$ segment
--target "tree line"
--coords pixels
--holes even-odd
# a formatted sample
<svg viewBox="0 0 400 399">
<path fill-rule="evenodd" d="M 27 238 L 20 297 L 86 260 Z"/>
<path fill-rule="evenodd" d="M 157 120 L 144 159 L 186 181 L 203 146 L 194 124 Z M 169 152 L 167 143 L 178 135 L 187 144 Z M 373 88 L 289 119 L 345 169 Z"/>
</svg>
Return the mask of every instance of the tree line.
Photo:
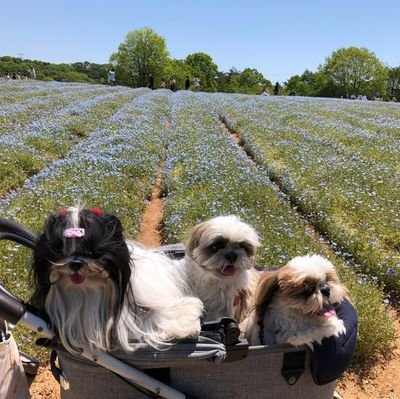
<svg viewBox="0 0 400 399">
<path fill-rule="evenodd" d="M 13 72 L 25 73 L 33 63 L 35 66 L 38 79 L 47 80 L 84 82 L 106 84 L 108 72 L 111 68 L 115 69 L 117 84 L 135 87 L 143 87 L 149 84 L 150 75 L 154 78 L 154 88 L 160 87 L 163 81 L 167 83 L 171 79 L 175 79 L 177 89 L 184 89 L 187 76 L 192 82 L 195 77 L 201 80 L 201 91 L 216 92 L 226 92 L 252 94 L 261 94 L 265 88 L 272 94 L 275 85 L 255 68 L 246 68 L 241 71 L 233 67 L 227 72 L 222 72 L 207 53 L 200 52 L 194 53 L 181 60 L 171 58 L 167 48 L 166 40 L 150 28 L 146 27 L 128 33 L 117 49 L 111 56 L 108 64 L 97 64 L 86 61 L 69 64 L 56 64 L 5 56 L 0 58 L 0 73 Z M 340 97 L 365 96 L 369 98 L 400 99 L 400 67 L 387 67 L 378 59 L 374 53 L 365 48 L 349 47 L 335 50 L 315 72 L 305 70 L 303 74 L 290 77 L 286 82 L 280 83 L 280 94 L 293 94 L 305 96 L 332 97 Z"/>
</svg>

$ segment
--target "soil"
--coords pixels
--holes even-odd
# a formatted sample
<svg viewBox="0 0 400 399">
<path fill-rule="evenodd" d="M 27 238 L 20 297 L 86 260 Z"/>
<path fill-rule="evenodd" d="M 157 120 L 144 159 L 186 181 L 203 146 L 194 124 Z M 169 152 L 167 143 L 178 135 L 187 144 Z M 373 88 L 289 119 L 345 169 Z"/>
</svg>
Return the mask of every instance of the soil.
<svg viewBox="0 0 400 399">
<path fill-rule="evenodd" d="M 398 313 L 393 324 L 398 334 L 396 345 L 397 347 L 389 359 L 377 359 L 376 364 L 369 369 L 367 373 L 356 370 L 346 373 L 337 384 L 337 398 L 348 399 L 400 399 L 400 316 Z M 146 247 L 154 247 L 162 245 L 163 241 L 162 231 L 163 201 L 160 197 L 161 173 L 162 167 L 160 167 L 160 171 L 151 199 L 148 203 L 142 218 L 140 232 L 137 240 Z M 48 364 L 43 364 L 40 368 L 37 376 L 31 382 L 30 390 L 32 399 L 59 399 L 59 385 L 53 377 Z M 239 137 L 235 137 L 238 143 Z"/>
</svg>

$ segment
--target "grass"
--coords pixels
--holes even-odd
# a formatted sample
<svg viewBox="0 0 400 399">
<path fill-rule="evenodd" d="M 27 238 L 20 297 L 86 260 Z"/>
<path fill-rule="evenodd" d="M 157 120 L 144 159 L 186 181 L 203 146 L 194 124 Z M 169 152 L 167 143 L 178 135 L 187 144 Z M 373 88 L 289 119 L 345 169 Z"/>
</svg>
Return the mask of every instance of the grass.
<svg viewBox="0 0 400 399">
<path fill-rule="evenodd" d="M 342 279 L 349 288 L 360 319 L 360 329 L 356 359 L 359 363 L 389 351 L 394 341 L 394 332 L 384 293 L 375 282 L 385 281 L 379 268 L 386 274 L 398 253 L 396 227 L 397 182 L 391 179 L 398 169 L 395 146 L 398 107 L 385 108 L 383 104 L 368 104 L 367 109 L 345 101 L 261 98 L 256 96 L 180 92 L 173 94 L 167 90 L 130 89 L 99 86 L 58 84 L 33 82 L 19 86 L 13 101 L 9 85 L 0 84 L 0 94 L 6 99 L 7 111 L 0 115 L 6 127 L 0 127 L 0 151 L 3 155 L 0 171 L 12 177 L 1 186 L 0 215 L 14 220 L 38 232 L 48 214 L 78 201 L 116 213 L 122 220 L 127 236 L 136 238 L 143 209 L 155 183 L 161 160 L 165 159 L 162 191 L 165 198 L 165 238 L 168 243 L 181 242 L 192 225 L 216 215 L 235 213 L 259 231 L 263 244 L 256 262 L 262 266 L 282 266 L 294 255 L 314 252 L 323 253 L 334 262 Z M 9 243 L 0 244 L 0 280 L 11 290 L 25 299 L 29 298 L 29 251 Z M 370 115 L 364 129 L 375 136 L 370 149 L 359 131 L 346 135 L 346 126 L 356 120 L 361 127 L 366 114 Z M 330 237 L 333 250 L 327 251 L 320 241 L 306 232 L 306 219 L 312 220 L 324 235 Z M 220 122 L 221 116 L 237 131 L 256 164 L 230 139 L 228 131 Z M 17 329 L 15 333 L 23 351 L 38 353 L 32 343 L 31 333 Z M 271 177 L 278 181 L 292 201 L 273 187 Z M 391 183 L 393 193 L 382 190 Z M 26 119 L 27 108 L 33 111 Z M 374 213 L 367 205 L 376 207 Z"/>
<path fill-rule="evenodd" d="M 383 303 L 384 295 L 371 279 L 361 277 L 353 271 L 353 265 L 340 255 L 326 249 L 319 241 L 307 234 L 304 220 L 276 190 L 269 181 L 268 173 L 264 168 L 253 165 L 250 159 L 232 142 L 227 131 L 219 123 L 217 109 L 208 96 L 194 97 L 183 92 L 174 97 L 174 119 L 172 119 L 163 188 L 166 195 L 164 210 L 165 215 L 164 228 L 168 243 L 178 242 L 183 240 L 189 228 L 199 222 L 220 214 L 236 214 L 254 227 L 261 235 L 263 244 L 257 257 L 257 265 L 277 267 L 286 264 L 289 259 L 297 255 L 308 253 L 321 253 L 329 257 L 336 266 L 343 282 L 350 288 L 351 296 L 360 317 L 360 326 L 356 359 L 361 362 L 377 353 L 384 353 L 391 347 L 395 334 L 391 320 Z"/>
<path fill-rule="evenodd" d="M 239 133 L 246 147 L 259 163 L 268 169 L 270 177 L 275 180 L 309 219 L 330 238 L 337 251 L 352 261 L 355 266 L 378 281 L 388 291 L 398 292 L 400 285 L 400 227 L 399 140 L 392 130 L 400 125 L 400 107 L 387 103 L 386 108 L 390 114 L 386 121 L 382 104 L 369 104 L 339 100 L 306 99 L 266 101 L 254 97 L 233 99 L 228 102 L 221 98 L 221 112 L 231 128 Z M 365 111 L 370 115 L 366 128 L 360 128 Z M 348 114 L 352 112 L 352 121 L 357 120 L 358 124 L 350 125 Z"/>
</svg>

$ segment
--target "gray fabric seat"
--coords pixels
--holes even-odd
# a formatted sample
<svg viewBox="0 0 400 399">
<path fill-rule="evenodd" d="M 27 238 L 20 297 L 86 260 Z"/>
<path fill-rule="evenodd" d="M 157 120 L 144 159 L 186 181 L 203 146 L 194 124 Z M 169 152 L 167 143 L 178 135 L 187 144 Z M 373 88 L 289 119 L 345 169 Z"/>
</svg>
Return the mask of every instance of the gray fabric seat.
<svg viewBox="0 0 400 399">
<path fill-rule="evenodd" d="M 192 399 L 225 399 L 229 398 L 246 399 L 250 398 L 321 399 L 333 399 L 335 381 L 325 385 L 315 385 L 310 370 L 310 351 L 306 348 L 296 348 L 289 346 L 277 346 L 271 347 L 261 346 L 249 348 L 245 357 L 235 361 L 230 361 L 229 349 L 225 352 L 223 344 L 209 342 L 197 345 L 190 343 L 179 343 L 168 351 L 155 351 L 142 345 L 133 354 L 117 353 L 113 354 L 122 360 L 154 375 L 161 368 L 165 377 L 166 371 L 171 386 Z M 58 352 L 60 366 L 69 383 L 69 390 L 61 389 L 61 399 L 96 399 L 100 398 L 104 399 L 119 398 L 117 399 L 148 398 L 146 394 L 132 387 L 110 371 L 93 363 L 64 352 Z M 286 368 L 286 374 L 281 372 Z M 294 355 L 294 360 L 289 358 Z"/>
</svg>

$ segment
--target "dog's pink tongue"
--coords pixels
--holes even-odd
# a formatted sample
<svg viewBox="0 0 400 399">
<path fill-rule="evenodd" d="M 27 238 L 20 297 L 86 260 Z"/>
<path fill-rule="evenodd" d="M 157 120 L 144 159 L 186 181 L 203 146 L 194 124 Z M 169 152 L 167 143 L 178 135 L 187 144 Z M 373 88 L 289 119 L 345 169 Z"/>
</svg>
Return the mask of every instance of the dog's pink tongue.
<svg viewBox="0 0 400 399">
<path fill-rule="evenodd" d="M 220 270 L 221 274 L 225 276 L 233 276 L 235 274 L 236 270 L 234 265 L 226 265 L 228 266 L 221 267 Z"/>
<path fill-rule="evenodd" d="M 80 284 L 84 282 L 85 278 L 86 277 L 82 275 L 77 273 L 73 273 L 75 274 L 70 275 L 70 279 L 73 284 Z"/>
<path fill-rule="evenodd" d="M 332 317 L 336 315 L 336 312 L 334 308 L 330 305 L 324 305 L 324 306 L 321 312 L 320 313 L 321 316 L 328 318 Z"/>
</svg>

